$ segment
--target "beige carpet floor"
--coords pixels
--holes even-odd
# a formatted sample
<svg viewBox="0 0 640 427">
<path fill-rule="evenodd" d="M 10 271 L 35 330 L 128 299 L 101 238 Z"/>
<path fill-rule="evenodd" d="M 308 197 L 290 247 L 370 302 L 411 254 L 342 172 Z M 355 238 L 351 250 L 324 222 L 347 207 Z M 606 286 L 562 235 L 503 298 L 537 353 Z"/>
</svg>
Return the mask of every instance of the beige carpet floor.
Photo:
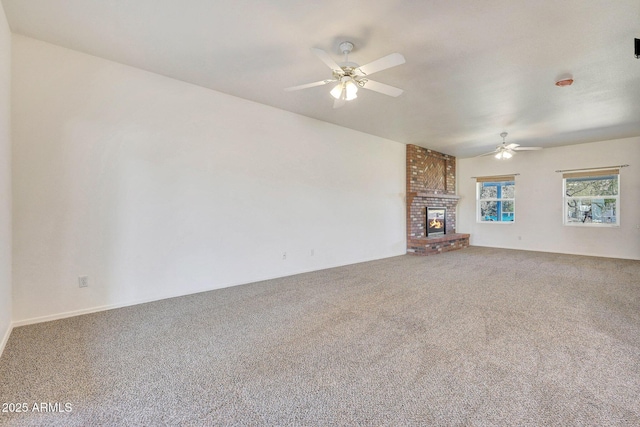
<svg viewBox="0 0 640 427">
<path fill-rule="evenodd" d="M 14 329 L 0 361 L 0 403 L 27 403 L 28 412 L 0 413 L 0 425 L 35 426 L 175 425 L 196 426 L 458 426 L 640 426 L 640 261 L 622 260 L 473 247 L 432 257 L 402 256 L 261 282 Z M 49 411 L 44 413 L 32 410 L 43 401 Z"/>
</svg>

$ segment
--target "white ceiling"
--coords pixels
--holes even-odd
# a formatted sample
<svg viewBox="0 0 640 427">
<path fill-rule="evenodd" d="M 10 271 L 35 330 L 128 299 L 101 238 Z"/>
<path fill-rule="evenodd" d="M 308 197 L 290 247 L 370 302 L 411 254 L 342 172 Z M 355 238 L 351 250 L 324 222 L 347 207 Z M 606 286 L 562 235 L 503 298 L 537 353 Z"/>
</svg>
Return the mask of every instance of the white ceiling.
<svg viewBox="0 0 640 427">
<path fill-rule="evenodd" d="M 640 36 L 640 0 L 540 0 L 527 2 L 510 0 L 421 0 L 353 1 L 249 0 L 1 0 L 13 32 L 293 112 L 404 143 L 416 144 L 460 157 L 469 157 L 490 151 L 501 141 L 499 133 L 509 131 L 507 142 L 548 147 L 640 135 L 640 61 L 633 56 L 633 39 Z M 377 73 L 374 80 L 406 90 L 398 99 L 362 89 L 357 99 L 334 111 L 328 85 L 289 93 L 284 88 L 331 77 L 330 71 L 309 49 L 314 46 L 335 54 L 336 61 L 342 61 L 337 45 L 346 39 L 356 44 L 349 59 L 362 65 L 390 53 L 399 52 L 406 57 L 406 64 Z M 568 74 L 576 80 L 572 87 L 558 88 L 554 84 L 557 79 Z"/>
</svg>

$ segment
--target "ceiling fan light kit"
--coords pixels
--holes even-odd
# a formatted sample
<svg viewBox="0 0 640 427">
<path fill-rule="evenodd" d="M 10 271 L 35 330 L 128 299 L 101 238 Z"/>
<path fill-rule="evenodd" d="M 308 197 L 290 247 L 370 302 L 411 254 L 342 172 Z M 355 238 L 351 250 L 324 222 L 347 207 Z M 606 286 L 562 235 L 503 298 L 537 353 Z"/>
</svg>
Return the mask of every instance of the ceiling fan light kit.
<svg viewBox="0 0 640 427">
<path fill-rule="evenodd" d="M 512 157 L 513 155 L 508 151 L 504 150 L 499 152 L 494 156 L 495 158 L 500 160 L 504 159 L 508 159 Z"/>
<path fill-rule="evenodd" d="M 370 80 L 368 76 L 374 73 L 405 63 L 405 59 L 400 53 L 394 53 L 362 66 L 349 61 L 348 55 L 354 48 L 353 42 L 345 41 L 339 44 L 340 51 L 344 54 L 344 62 L 338 64 L 323 50 L 316 48 L 310 50 L 332 70 L 332 78 L 312 83 L 286 88 L 285 91 L 294 91 L 332 83 L 338 83 L 330 90 L 330 95 L 335 99 L 333 108 L 339 108 L 347 101 L 356 100 L 358 90 L 362 88 L 378 92 L 389 96 L 396 97 L 403 93 L 403 90 L 392 86 Z"/>
<path fill-rule="evenodd" d="M 335 99 L 339 99 L 343 96 L 344 90 L 342 83 L 340 83 L 334 87 L 330 92 L 330 95 L 334 97 Z"/>
<path fill-rule="evenodd" d="M 342 100 L 349 101 L 357 98 L 358 85 L 349 77 L 345 76 L 340 79 L 342 80 L 330 91 L 331 96 L 332 96 L 337 100 Z"/>
</svg>

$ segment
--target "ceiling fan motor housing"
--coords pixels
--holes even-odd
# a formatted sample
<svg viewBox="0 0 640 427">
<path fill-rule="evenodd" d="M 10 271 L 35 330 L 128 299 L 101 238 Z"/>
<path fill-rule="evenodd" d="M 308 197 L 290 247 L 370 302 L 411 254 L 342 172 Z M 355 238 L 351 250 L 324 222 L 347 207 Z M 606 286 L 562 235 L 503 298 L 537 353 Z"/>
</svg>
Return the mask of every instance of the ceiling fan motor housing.
<svg viewBox="0 0 640 427">
<path fill-rule="evenodd" d="M 354 44 L 348 41 L 343 41 L 345 42 L 340 43 L 339 47 L 340 51 L 344 54 L 349 54 L 353 49 L 354 48 Z"/>
</svg>

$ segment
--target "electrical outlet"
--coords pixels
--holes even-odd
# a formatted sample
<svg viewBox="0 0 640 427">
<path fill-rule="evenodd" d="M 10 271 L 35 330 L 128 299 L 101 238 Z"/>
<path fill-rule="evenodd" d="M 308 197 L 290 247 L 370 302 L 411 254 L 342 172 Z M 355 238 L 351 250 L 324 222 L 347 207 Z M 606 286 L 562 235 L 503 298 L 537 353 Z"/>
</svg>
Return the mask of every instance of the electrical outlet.
<svg viewBox="0 0 640 427">
<path fill-rule="evenodd" d="M 88 287 L 89 285 L 89 280 L 88 276 L 80 276 L 78 277 L 79 287 L 81 288 Z"/>
<path fill-rule="evenodd" d="M 284 252 L 283 253 L 282 259 L 285 260 L 286 260 L 287 256 L 287 254 L 288 253 Z"/>
</svg>

